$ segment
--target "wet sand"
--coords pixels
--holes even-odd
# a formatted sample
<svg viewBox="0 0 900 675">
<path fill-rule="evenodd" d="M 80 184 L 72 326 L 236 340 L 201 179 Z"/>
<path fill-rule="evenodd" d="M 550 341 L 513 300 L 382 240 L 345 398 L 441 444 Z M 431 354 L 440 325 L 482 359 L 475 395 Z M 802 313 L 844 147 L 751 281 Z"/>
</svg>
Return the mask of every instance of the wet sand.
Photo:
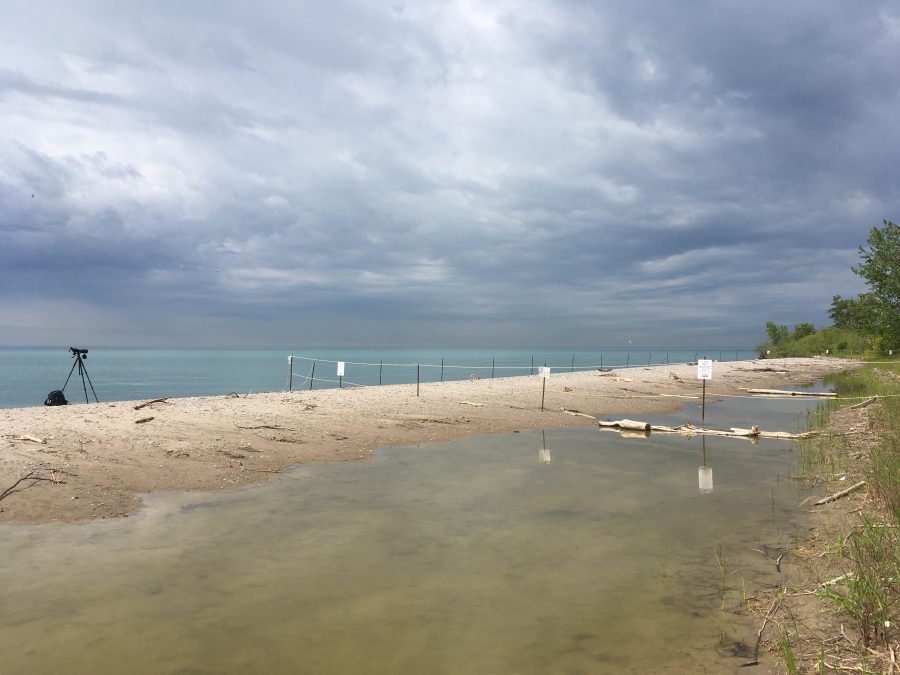
<svg viewBox="0 0 900 675">
<path fill-rule="evenodd" d="M 473 435 L 593 425 L 592 419 L 563 411 L 578 411 L 593 417 L 634 417 L 651 412 L 673 412 L 690 403 L 699 404 L 701 386 L 695 365 L 670 365 L 597 372 L 555 373 L 548 379 L 541 412 L 542 379 L 532 376 L 423 384 L 411 385 L 252 394 L 246 396 L 174 398 L 135 409 L 141 401 L 0 410 L 0 493 L 28 473 L 45 480 L 27 480 L 0 502 L 0 523 L 82 522 L 98 518 L 126 516 L 141 507 L 140 493 L 168 490 L 216 490 L 263 482 L 295 463 L 367 460 L 378 447 L 451 440 Z M 716 362 L 706 396 L 740 395 L 742 387 L 784 388 L 855 367 L 858 363 L 839 358 Z"/>
</svg>

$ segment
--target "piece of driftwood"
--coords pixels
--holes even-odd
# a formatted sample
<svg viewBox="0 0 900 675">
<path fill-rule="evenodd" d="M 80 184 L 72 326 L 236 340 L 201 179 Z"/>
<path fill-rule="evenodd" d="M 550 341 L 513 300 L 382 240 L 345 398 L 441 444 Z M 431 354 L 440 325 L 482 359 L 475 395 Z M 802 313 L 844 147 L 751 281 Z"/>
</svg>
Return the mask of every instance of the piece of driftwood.
<svg viewBox="0 0 900 675">
<path fill-rule="evenodd" d="M 766 614 L 757 635 L 757 639 L 754 654 L 754 660 L 744 663 L 743 666 L 749 666 L 758 665 L 759 661 L 758 659 L 760 646 L 763 632 L 778 603 L 779 603 L 783 596 L 783 590 L 776 597 Z"/>
<path fill-rule="evenodd" d="M 143 408 L 151 405 L 155 403 L 162 403 L 167 401 L 171 397 L 164 397 L 145 402 L 141 404 L 134 406 L 133 410 L 139 410 Z"/>
<path fill-rule="evenodd" d="M 859 481 L 859 482 L 845 489 L 814 502 L 814 506 L 823 505 L 841 498 L 862 487 L 865 485 L 865 481 Z"/>
<path fill-rule="evenodd" d="M 625 419 L 621 419 L 623 420 L 611 421 L 600 420 L 598 423 L 600 427 L 618 428 L 619 429 L 642 431 L 651 431 L 651 426 L 649 423 Z"/>
<path fill-rule="evenodd" d="M 579 416 L 588 418 L 593 420 L 595 417 L 591 415 L 580 412 L 580 411 L 561 408 L 562 412 L 575 416 Z"/>
<path fill-rule="evenodd" d="M 876 401 L 878 397 L 874 396 L 869 398 L 851 406 L 850 405 L 850 409 L 856 409 L 865 407 Z"/>
<path fill-rule="evenodd" d="M 745 389 L 748 393 L 756 395 L 790 396 L 797 397 L 833 397 L 837 396 L 837 392 L 822 392 L 800 391 L 769 389 Z"/>
<path fill-rule="evenodd" d="M 792 440 L 808 438 L 814 436 L 815 432 L 792 433 L 788 432 L 772 432 L 762 431 L 755 425 L 749 429 L 733 427 L 728 430 L 723 430 L 699 427 L 689 423 L 673 427 L 657 425 L 625 419 L 627 420 L 610 421 L 600 420 L 598 423 L 601 428 L 654 431 L 662 433 L 678 433 L 689 436 L 698 435 L 712 435 L 730 437 L 741 437 L 753 439 L 763 438 Z"/>
<path fill-rule="evenodd" d="M 476 407 L 483 407 L 484 404 L 466 401 L 459 401 L 461 402 L 457 402 L 461 405 L 466 405 Z"/>
<path fill-rule="evenodd" d="M 141 424 L 146 423 L 155 419 L 152 415 L 148 417 L 142 418 L 135 420 L 135 424 Z"/>
<path fill-rule="evenodd" d="M 40 444 L 46 444 L 48 440 L 25 434 L 18 436 L 14 437 L 13 440 L 16 440 L 32 442 Z"/>
<path fill-rule="evenodd" d="M 850 572 L 843 575 L 834 578 L 824 582 L 820 584 L 820 587 L 825 587 L 833 585 L 850 578 L 854 576 L 854 572 Z"/>
</svg>

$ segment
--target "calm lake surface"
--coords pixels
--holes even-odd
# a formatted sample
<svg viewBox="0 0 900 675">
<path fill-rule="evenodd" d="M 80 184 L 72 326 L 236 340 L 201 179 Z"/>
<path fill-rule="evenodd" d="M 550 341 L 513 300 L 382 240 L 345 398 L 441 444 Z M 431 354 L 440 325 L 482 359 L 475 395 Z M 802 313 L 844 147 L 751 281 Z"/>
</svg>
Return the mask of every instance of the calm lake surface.
<svg viewBox="0 0 900 675">
<path fill-rule="evenodd" d="M 662 346 L 651 348 L 612 347 L 584 349 L 367 349 L 361 348 L 323 349 L 150 349 L 90 348 L 84 363 L 88 373 L 83 382 L 68 348 L 0 348 L 0 408 L 42 405 L 50 391 L 64 388 L 67 399 L 75 404 L 96 398 L 101 402 L 176 397 L 279 391 L 294 388 L 308 388 L 311 375 L 316 389 L 339 386 L 335 362 L 345 361 L 344 386 L 415 383 L 418 376 L 422 382 L 468 379 L 473 373 L 483 378 L 533 374 L 532 366 L 548 365 L 555 370 L 592 370 L 601 367 L 618 367 L 685 362 L 701 357 L 723 360 L 753 359 L 756 352 L 746 347 L 723 347 L 671 348 Z M 288 356 L 296 357 L 290 369 Z"/>
<path fill-rule="evenodd" d="M 757 626 L 735 612 L 741 592 L 784 581 L 771 558 L 752 550 L 786 546 L 803 522 L 804 489 L 789 478 L 798 451 L 786 442 L 718 438 L 694 439 L 660 435 L 628 440 L 613 432 L 586 429 L 531 432 L 382 450 L 369 462 L 301 466 L 264 486 L 217 494 L 171 493 L 149 495 L 146 508 L 132 518 L 75 526 L 0 527 L 3 582 L 0 639 L 4 673 L 480 673 L 733 672 L 751 656 Z M 707 405 L 707 422 L 718 427 L 757 423 L 768 429 L 795 430 L 805 422 L 806 401 L 733 400 Z M 671 423 L 698 417 L 695 405 L 679 414 L 653 416 L 651 422 Z M 699 466 L 712 468 L 713 491 L 699 491 Z M 716 550 L 720 548 L 728 564 L 725 593 Z"/>
</svg>

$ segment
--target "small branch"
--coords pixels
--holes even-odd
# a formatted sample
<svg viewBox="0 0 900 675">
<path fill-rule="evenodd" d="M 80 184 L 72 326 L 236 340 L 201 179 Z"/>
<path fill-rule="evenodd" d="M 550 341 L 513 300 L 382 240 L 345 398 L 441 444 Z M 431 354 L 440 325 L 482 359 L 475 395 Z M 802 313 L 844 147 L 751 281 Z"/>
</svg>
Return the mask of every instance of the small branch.
<svg viewBox="0 0 900 675">
<path fill-rule="evenodd" d="M 13 440 L 26 441 L 32 442 L 40 444 L 46 444 L 47 440 L 30 435 L 24 434 L 22 435 L 13 437 Z"/>
<path fill-rule="evenodd" d="M 855 409 L 862 408 L 867 406 L 873 402 L 877 401 L 877 396 L 869 398 L 851 406 L 850 405 L 850 409 Z"/>
<path fill-rule="evenodd" d="M 151 405 L 155 403 L 160 403 L 165 402 L 171 397 L 164 397 L 145 402 L 141 404 L 134 406 L 134 410 L 139 410 L 143 408 Z"/>
<path fill-rule="evenodd" d="M 758 665 L 759 662 L 758 657 L 763 632 L 769 620 L 777 605 L 783 597 L 784 591 L 782 590 L 776 597 L 766 614 L 763 622 L 757 634 L 757 639 L 755 647 L 754 656 L 753 660 L 743 664 L 743 666 L 747 666 Z"/>
<path fill-rule="evenodd" d="M 31 470 L 26 475 L 21 477 L 17 481 L 7 488 L 0 492 L 0 501 L 14 493 L 26 489 L 35 483 L 22 487 L 17 487 L 25 481 L 45 481 L 57 484 L 64 484 L 64 482 L 54 478 L 37 475 L 36 470 Z"/>
<path fill-rule="evenodd" d="M 135 420 L 135 424 L 141 424 L 146 423 L 155 419 L 153 416 L 148 416 L 150 417 L 141 418 L 137 420 Z"/>
<path fill-rule="evenodd" d="M 596 419 L 594 416 L 586 414 L 576 410 L 572 410 L 561 408 L 562 412 L 575 416 L 585 417 L 592 420 Z"/>
<path fill-rule="evenodd" d="M 826 497 L 814 502 L 814 506 L 822 505 L 841 498 L 849 494 L 853 491 L 865 485 L 865 481 L 861 481 L 846 489 Z"/>
<path fill-rule="evenodd" d="M 252 430 L 261 429 L 267 429 L 278 430 L 283 429 L 280 425 L 265 425 L 267 424 L 252 426 L 242 426 L 236 424 L 235 426 L 240 429 Z"/>
<path fill-rule="evenodd" d="M 833 585 L 845 580 L 854 576 L 853 572 L 848 573 L 827 581 L 820 584 L 820 587 L 825 587 Z"/>
</svg>

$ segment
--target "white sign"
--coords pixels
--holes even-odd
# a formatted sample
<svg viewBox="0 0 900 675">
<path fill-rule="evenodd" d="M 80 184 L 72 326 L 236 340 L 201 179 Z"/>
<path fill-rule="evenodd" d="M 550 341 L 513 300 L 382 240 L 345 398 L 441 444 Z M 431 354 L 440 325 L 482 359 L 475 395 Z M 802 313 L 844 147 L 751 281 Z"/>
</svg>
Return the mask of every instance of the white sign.
<svg viewBox="0 0 900 675">
<path fill-rule="evenodd" d="M 698 379 L 703 380 L 712 380 L 712 374 L 713 360 L 702 359 L 697 362 L 698 368 Z"/>
<path fill-rule="evenodd" d="M 546 379 L 550 377 L 550 372 L 551 368 L 549 367 L 539 367 L 539 376 Z"/>
<path fill-rule="evenodd" d="M 337 375 L 338 377 L 342 377 L 344 376 L 345 368 L 345 362 L 337 362 Z"/>
</svg>

